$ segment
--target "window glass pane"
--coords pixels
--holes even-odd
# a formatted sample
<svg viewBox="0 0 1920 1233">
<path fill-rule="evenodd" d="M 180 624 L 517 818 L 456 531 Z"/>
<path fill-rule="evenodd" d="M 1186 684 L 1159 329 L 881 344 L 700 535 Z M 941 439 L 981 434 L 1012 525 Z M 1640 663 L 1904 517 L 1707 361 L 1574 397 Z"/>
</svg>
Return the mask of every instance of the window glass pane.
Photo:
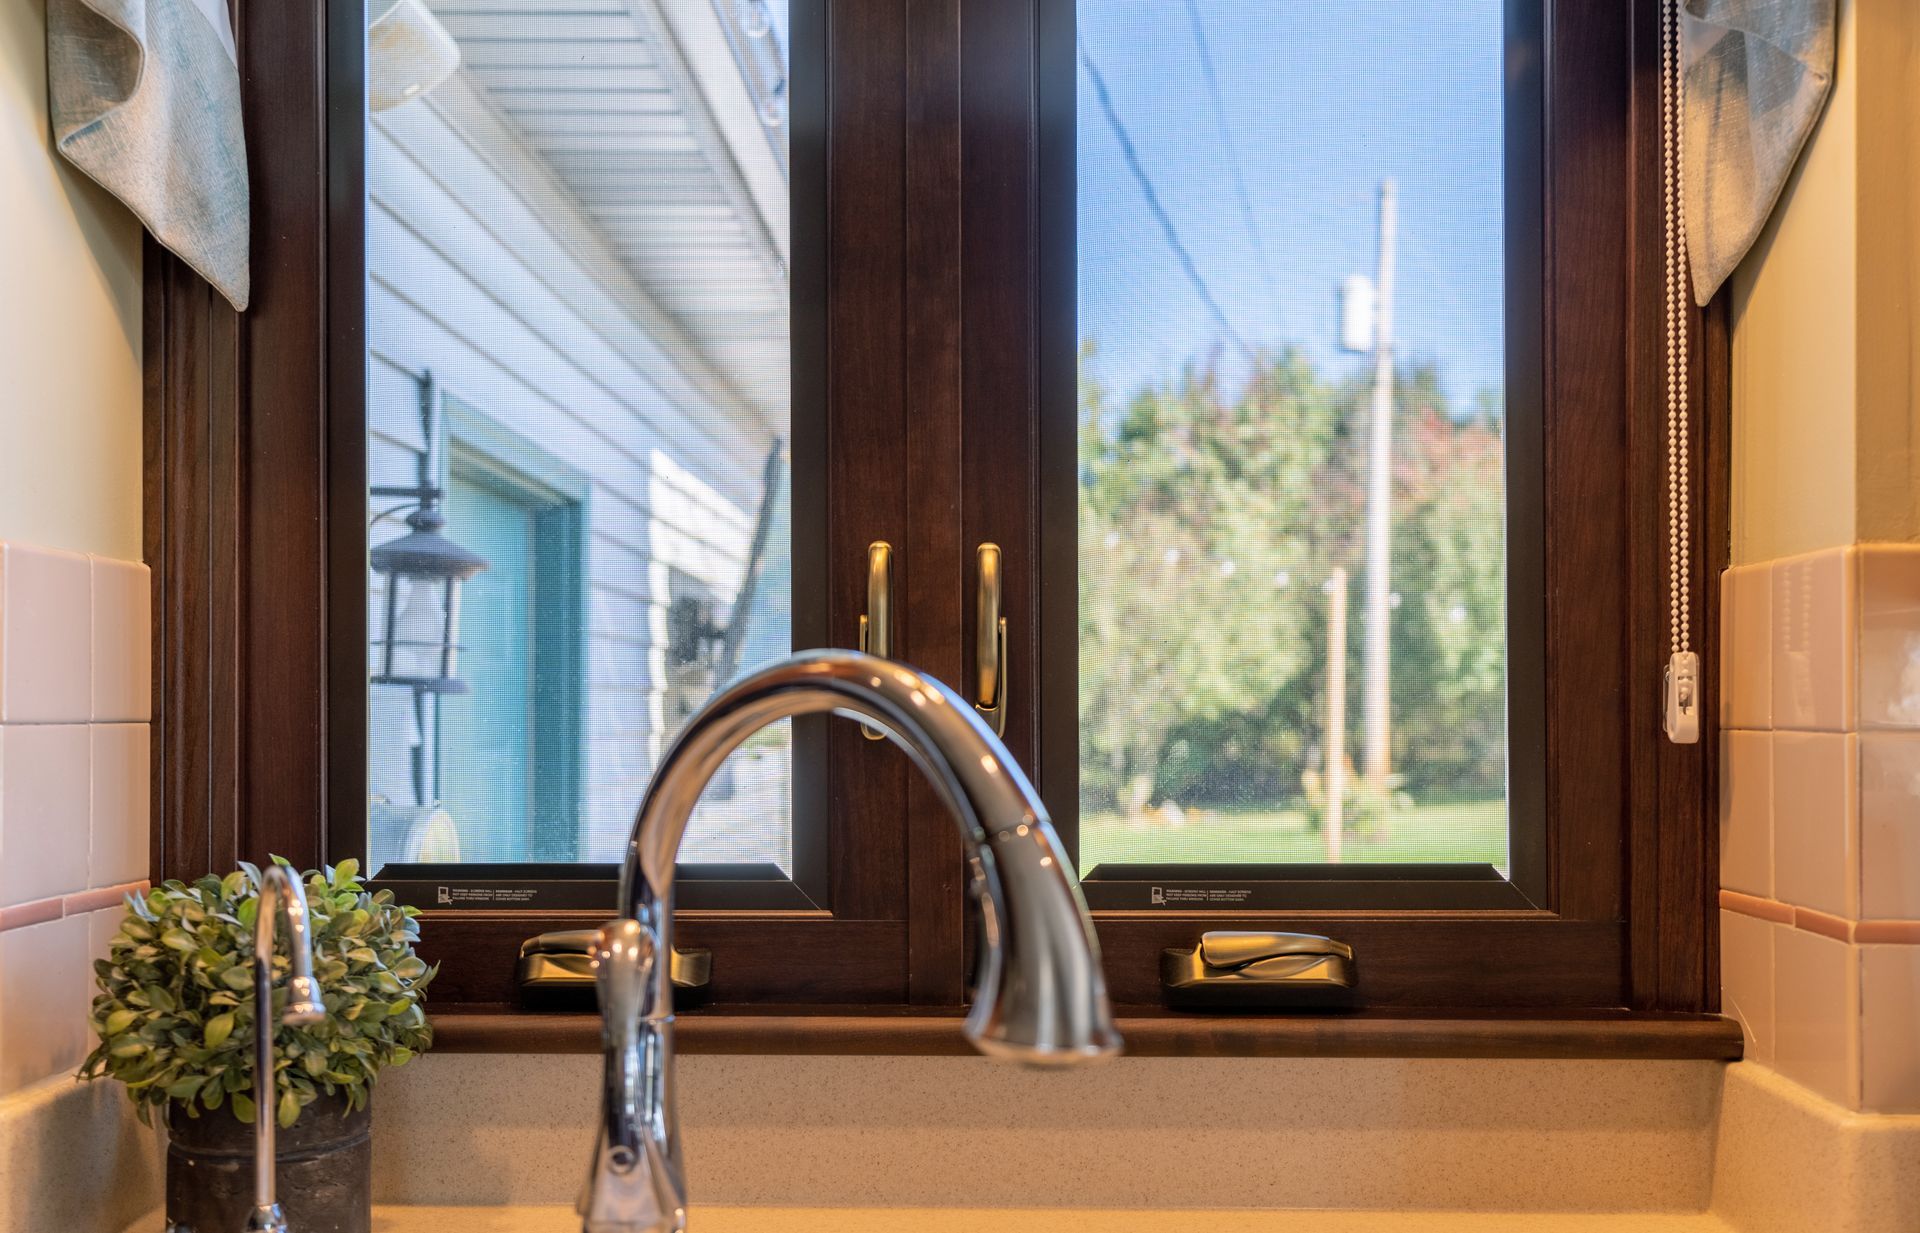
<svg viewBox="0 0 1920 1233">
<path fill-rule="evenodd" d="M 724 678 L 789 650 L 787 14 L 785 0 L 376 0 L 368 6 L 367 188 L 370 862 L 615 862 L 651 770 L 680 723 Z M 684 861 L 792 866 L 791 734 L 781 725 L 736 754 L 709 792 L 683 850 Z"/>
<path fill-rule="evenodd" d="M 1181 863 L 1508 863 L 1503 128 L 1503 4 L 1488 0 L 1275 7 L 1205 0 L 1156 4 L 1080 0 L 1077 48 L 1081 866 Z"/>
</svg>

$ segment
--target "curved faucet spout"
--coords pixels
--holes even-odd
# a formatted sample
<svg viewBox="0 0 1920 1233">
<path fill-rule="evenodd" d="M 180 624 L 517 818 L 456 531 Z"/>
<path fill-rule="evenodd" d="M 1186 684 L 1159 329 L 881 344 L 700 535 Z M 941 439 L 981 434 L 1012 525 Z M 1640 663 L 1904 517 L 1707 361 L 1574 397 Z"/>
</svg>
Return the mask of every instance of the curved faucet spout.
<svg viewBox="0 0 1920 1233">
<path fill-rule="evenodd" d="M 686 1205 L 672 1097 L 670 966 L 658 957 L 672 954 L 673 867 L 697 799 L 727 756 L 751 735 L 780 718 L 834 712 L 879 729 L 900 745 L 928 778 L 962 830 L 981 910 L 982 956 L 965 1033 L 983 1053 L 1034 1063 L 1071 1064 L 1113 1054 L 1121 1045 L 1111 1017 L 1096 940 L 1074 873 L 1034 789 L 1004 746 L 967 703 L 944 684 L 895 662 L 852 651 L 805 652 L 748 675 L 722 690 L 690 719 L 657 768 L 639 810 L 623 866 L 620 900 L 626 918 L 603 929 L 598 963 L 607 1054 L 601 1135 L 581 1207 L 586 1233 L 680 1233 Z M 629 957 L 643 935 L 652 960 L 646 967 L 644 998 L 623 992 L 637 968 Z M 633 1162 L 623 1154 L 631 1147 L 659 1159 Z M 635 1063 L 640 1067 L 638 1091 L 627 1086 Z"/>
</svg>

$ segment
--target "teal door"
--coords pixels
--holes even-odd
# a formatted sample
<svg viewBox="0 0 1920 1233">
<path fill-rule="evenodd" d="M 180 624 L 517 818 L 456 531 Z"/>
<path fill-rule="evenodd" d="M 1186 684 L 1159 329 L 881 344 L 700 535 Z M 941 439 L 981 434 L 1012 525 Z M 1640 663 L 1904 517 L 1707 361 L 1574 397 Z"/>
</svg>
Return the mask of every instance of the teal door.
<svg viewBox="0 0 1920 1233">
<path fill-rule="evenodd" d="M 442 697 L 439 710 L 439 764 L 442 804 L 459 828 L 463 860 L 489 862 L 529 861 L 536 807 L 534 770 L 538 729 L 535 677 L 541 666 L 536 636 L 539 508 L 492 477 L 455 465 L 449 484 L 446 509 L 449 529 L 490 564 L 465 584 L 461 606 L 459 674 L 471 692 Z"/>
</svg>

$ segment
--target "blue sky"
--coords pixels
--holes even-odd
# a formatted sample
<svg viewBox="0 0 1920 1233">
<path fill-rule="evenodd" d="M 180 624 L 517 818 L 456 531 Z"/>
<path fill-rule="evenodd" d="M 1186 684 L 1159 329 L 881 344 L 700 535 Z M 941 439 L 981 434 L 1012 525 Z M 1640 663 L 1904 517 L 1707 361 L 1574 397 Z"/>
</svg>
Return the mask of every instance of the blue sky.
<svg viewBox="0 0 1920 1233">
<path fill-rule="evenodd" d="M 1458 402 L 1503 385 L 1502 142 L 1502 5 L 1495 0 L 1353 0 L 1336 6 L 1285 0 L 1195 0 L 1258 230 L 1260 250 L 1249 235 L 1184 0 L 1080 0 L 1079 32 L 1170 218 L 1230 324 L 1253 346 L 1300 345 L 1327 372 L 1344 372 L 1367 361 L 1336 350 L 1336 291 L 1343 277 L 1376 269 L 1377 184 L 1391 175 L 1399 190 L 1398 351 L 1436 360 L 1449 395 Z M 1121 395 L 1219 350 L 1230 373 L 1240 368 L 1152 215 L 1082 67 L 1078 86 L 1078 241 L 1080 333 L 1099 344 L 1090 374 Z"/>
</svg>

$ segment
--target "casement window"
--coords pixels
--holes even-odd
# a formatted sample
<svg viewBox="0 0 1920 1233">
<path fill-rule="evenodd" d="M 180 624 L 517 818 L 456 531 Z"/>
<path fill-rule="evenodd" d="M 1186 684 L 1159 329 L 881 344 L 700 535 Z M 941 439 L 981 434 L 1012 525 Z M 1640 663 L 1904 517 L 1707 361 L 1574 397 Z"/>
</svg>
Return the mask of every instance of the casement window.
<svg viewBox="0 0 1920 1233">
<path fill-rule="evenodd" d="M 524 938 L 604 919 L 635 806 L 675 725 L 725 678 L 794 649 L 868 641 L 971 697 L 1035 779 L 1084 881 L 1116 1002 L 1164 1048 L 1262 1048 L 1288 1037 L 1283 1015 L 1224 1021 L 1161 1011 L 1160 953 L 1218 929 L 1313 932 L 1354 948 L 1357 1007 L 1311 1030 L 1461 1016 L 1644 1026 L 1643 1050 L 1737 1050 L 1711 1012 L 1714 743 L 1666 744 L 1658 710 L 1663 604 L 1656 4 L 1539 0 L 1327 10 L 1192 1 L 346 0 L 239 9 L 255 181 L 256 309 L 237 320 L 157 253 L 150 274 L 150 545 L 159 585 L 158 871 L 178 877 L 272 850 L 304 862 L 349 858 L 423 908 L 440 1009 L 519 1015 L 514 960 Z M 716 779 L 682 851 L 680 945 L 712 952 L 706 1015 L 936 1022 L 964 1001 L 973 944 L 960 844 L 903 754 L 846 720 L 810 719 L 761 734 Z M 1703 313 L 1692 420 L 1696 544 L 1724 544 L 1725 321 Z M 1712 664 L 1717 555 L 1696 552 L 1689 586 Z"/>
</svg>

